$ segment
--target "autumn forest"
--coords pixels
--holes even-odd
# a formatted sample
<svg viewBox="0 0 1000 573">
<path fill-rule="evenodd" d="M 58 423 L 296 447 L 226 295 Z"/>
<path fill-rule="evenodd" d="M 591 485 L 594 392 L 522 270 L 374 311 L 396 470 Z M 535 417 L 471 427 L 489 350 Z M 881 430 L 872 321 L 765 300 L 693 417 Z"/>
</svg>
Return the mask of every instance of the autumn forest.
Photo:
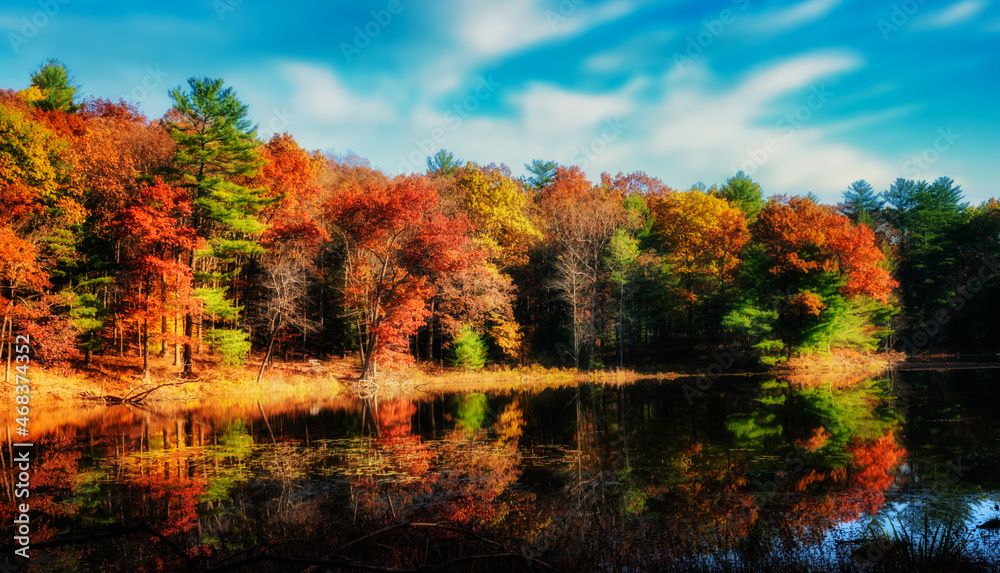
<svg viewBox="0 0 1000 573">
<path fill-rule="evenodd" d="M 516 179 L 507 165 L 466 163 L 444 149 L 427 159 L 427 172 L 390 176 L 355 155 L 341 156 L 303 149 L 288 132 L 261 141 L 238 94 L 221 79 L 195 78 L 168 92 L 174 107 L 154 120 L 129 103 L 80 96 L 63 64 L 51 60 L 40 67 L 23 89 L 0 91 L 0 265 L 1 353 L 9 371 L 14 336 L 29 335 L 35 362 L 45 366 L 87 365 L 98 356 L 130 356 L 148 377 L 150 357 L 172 360 L 177 371 L 196 375 L 200 361 L 259 367 L 258 380 L 274 360 L 356 356 L 366 379 L 419 362 L 474 369 L 493 364 L 653 370 L 725 348 L 737 349 L 746 366 L 773 366 L 800 355 L 896 350 L 910 355 L 943 349 L 996 352 L 1000 293 L 994 278 L 1000 247 L 1000 203 L 968 205 L 957 183 L 942 175 L 930 181 L 900 178 L 883 191 L 856 180 L 837 205 L 822 205 L 814 195 L 772 196 L 742 171 L 721 185 L 675 189 L 643 172 L 607 174 L 590 181 L 579 168 L 539 159 L 526 166 L 529 176 Z"/>
</svg>

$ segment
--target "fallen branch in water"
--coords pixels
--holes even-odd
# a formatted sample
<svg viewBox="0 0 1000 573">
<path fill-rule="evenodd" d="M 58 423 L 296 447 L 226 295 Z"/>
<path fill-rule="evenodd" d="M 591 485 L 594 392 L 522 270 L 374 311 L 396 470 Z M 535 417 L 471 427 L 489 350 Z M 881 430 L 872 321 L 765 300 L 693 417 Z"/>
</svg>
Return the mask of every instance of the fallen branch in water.
<svg viewBox="0 0 1000 573">
<path fill-rule="evenodd" d="M 137 393 L 133 393 L 142 388 L 142 386 L 131 391 L 123 397 L 110 395 L 90 396 L 81 396 L 82 398 L 90 400 L 101 401 L 109 405 L 117 405 L 121 404 L 136 405 L 143 404 L 145 399 L 153 392 L 163 387 L 183 385 L 191 382 L 195 380 L 184 380 L 179 382 L 173 382 L 161 384 L 152 388 Z"/>
</svg>

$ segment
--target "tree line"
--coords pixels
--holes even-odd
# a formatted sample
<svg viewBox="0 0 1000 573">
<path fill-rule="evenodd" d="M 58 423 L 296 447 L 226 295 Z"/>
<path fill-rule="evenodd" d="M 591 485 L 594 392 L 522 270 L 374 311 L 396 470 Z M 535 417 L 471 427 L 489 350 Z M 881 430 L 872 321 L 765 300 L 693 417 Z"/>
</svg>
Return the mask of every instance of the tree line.
<svg viewBox="0 0 1000 573">
<path fill-rule="evenodd" d="M 153 121 L 128 102 L 90 98 L 78 103 L 77 90 L 61 62 L 40 65 L 26 90 L 0 90 L 0 341 L 0 355 L 8 364 L 15 335 L 30 335 L 36 360 L 48 364 L 90 361 L 95 354 L 137 357 L 148 375 L 150 356 L 172 357 L 177 368 L 193 375 L 197 356 L 236 365 L 259 359 L 258 379 L 275 356 L 314 357 L 357 354 L 366 377 L 421 360 L 477 368 L 487 363 L 548 363 L 584 368 L 652 366 L 726 344 L 745 344 L 759 363 L 774 364 L 800 353 L 897 348 L 911 353 L 945 347 L 996 351 L 996 256 L 1000 247 L 1000 217 L 995 199 L 973 208 L 953 180 L 916 181 L 900 178 L 880 194 L 862 180 L 851 185 L 838 206 L 822 205 L 814 195 L 764 197 L 761 187 L 741 171 L 720 186 L 675 190 L 643 172 L 587 178 L 578 167 L 538 159 L 525 166 L 530 175 L 516 179 L 506 165 L 465 163 L 443 149 L 427 160 L 427 171 L 391 177 L 356 155 L 338 156 L 303 149 L 287 132 L 262 141 L 235 91 L 218 78 L 195 78 L 169 92 L 173 108 Z"/>
</svg>

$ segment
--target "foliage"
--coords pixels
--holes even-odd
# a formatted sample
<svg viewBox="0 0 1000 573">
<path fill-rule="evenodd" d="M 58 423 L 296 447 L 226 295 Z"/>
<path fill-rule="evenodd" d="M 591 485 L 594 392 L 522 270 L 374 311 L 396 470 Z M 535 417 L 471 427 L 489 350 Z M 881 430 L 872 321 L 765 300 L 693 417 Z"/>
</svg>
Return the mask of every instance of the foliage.
<svg viewBox="0 0 1000 573">
<path fill-rule="evenodd" d="M 460 168 L 462 164 L 461 160 L 457 159 L 452 152 L 442 149 L 427 159 L 427 171 L 428 175 L 443 177 L 454 177 Z"/>
<path fill-rule="evenodd" d="M 31 77 L 31 85 L 38 90 L 39 97 L 31 97 L 32 104 L 45 111 L 53 111 L 70 112 L 75 110 L 74 99 L 78 87 L 73 85 L 66 66 L 57 60 L 50 59 L 40 66 Z"/>
<path fill-rule="evenodd" d="M 453 340 L 450 360 L 451 366 L 467 370 L 479 370 L 485 366 L 487 359 L 487 348 L 481 337 L 468 325 L 463 325 L 459 332 Z"/>
<path fill-rule="evenodd" d="M 484 168 L 469 162 L 460 172 L 455 181 L 461 192 L 462 206 L 475 228 L 476 237 L 500 268 L 521 265 L 527 261 L 527 251 L 543 236 L 536 224 L 529 216 L 528 208 L 529 200 L 516 180 L 499 168 L 492 166 Z"/>
<path fill-rule="evenodd" d="M 525 168 L 530 175 L 524 181 L 526 187 L 536 191 L 540 191 L 555 181 L 559 165 L 554 161 L 550 161 L 535 159 L 529 164 L 525 164 Z"/>
<path fill-rule="evenodd" d="M 861 555 L 876 563 L 878 571 L 893 572 L 916 571 L 958 571 L 966 561 L 968 556 L 968 547 L 972 540 L 972 533 L 962 524 L 953 520 L 935 524 L 930 523 L 929 515 L 925 512 L 922 523 L 915 527 L 904 523 L 902 519 L 889 519 L 886 525 L 873 522 L 865 533 L 866 551 Z"/>
<path fill-rule="evenodd" d="M 229 366 L 242 366 L 245 362 L 251 348 L 248 334 L 244 331 L 237 329 L 213 329 L 208 330 L 205 336 L 206 341 L 211 348 L 220 354 L 223 362 Z"/>
<path fill-rule="evenodd" d="M 595 185 L 578 168 L 537 159 L 525 165 L 528 177 L 517 179 L 505 165 L 465 163 L 444 149 L 429 157 L 426 174 L 391 177 L 356 155 L 338 156 L 304 149 L 286 132 L 261 142 L 247 106 L 221 78 L 194 78 L 167 93 L 174 105 L 163 118 L 148 120 L 134 104 L 82 97 L 64 64 L 46 60 L 18 90 L 0 91 L 0 321 L 0 340 L 24 332 L 53 337 L 38 348 L 53 363 L 111 351 L 143 359 L 146 372 L 152 342 L 163 357 L 172 344 L 177 364 L 190 373 L 201 334 L 223 340 L 210 329 L 253 331 L 231 355 L 243 355 L 247 344 L 271 359 L 275 352 L 299 357 L 360 352 L 367 378 L 380 366 L 403 366 L 420 357 L 435 361 L 466 324 L 494 354 L 509 361 L 554 360 L 592 368 L 605 364 L 654 366 L 691 357 L 681 347 L 737 345 L 765 364 L 775 364 L 795 353 L 824 353 L 839 347 L 870 351 L 889 343 L 911 352 L 947 345 L 989 350 L 999 342 L 1000 285 L 992 278 L 1000 271 L 1000 209 L 995 199 L 971 208 L 952 178 L 923 181 L 898 178 L 881 194 L 863 179 L 851 183 L 838 206 L 819 205 L 814 195 L 764 199 L 760 185 L 740 171 L 720 186 L 676 192 L 645 172 L 602 174 Z"/>
<path fill-rule="evenodd" d="M 342 290 L 347 308 L 359 334 L 364 362 L 364 376 L 373 376 L 376 363 L 381 361 L 391 366 L 405 365 L 412 359 L 408 351 L 408 336 L 415 332 L 427 314 L 426 302 L 430 297 L 429 279 L 439 274 L 459 271 L 469 262 L 464 247 L 468 241 L 469 223 L 463 218 L 445 218 L 437 209 L 439 197 L 424 179 L 416 177 L 399 178 L 385 186 L 372 182 L 364 186 L 356 182 L 343 186 L 326 204 L 326 217 L 340 241 L 345 256 L 346 274 Z"/>
<path fill-rule="evenodd" d="M 717 195 L 727 201 L 734 207 L 742 211 L 748 224 L 753 223 L 756 219 L 758 214 L 764 205 L 763 193 L 760 185 L 755 182 L 743 171 L 739 171 L 727 181 L 725 185 L 716 191 Z"/>
</svg>

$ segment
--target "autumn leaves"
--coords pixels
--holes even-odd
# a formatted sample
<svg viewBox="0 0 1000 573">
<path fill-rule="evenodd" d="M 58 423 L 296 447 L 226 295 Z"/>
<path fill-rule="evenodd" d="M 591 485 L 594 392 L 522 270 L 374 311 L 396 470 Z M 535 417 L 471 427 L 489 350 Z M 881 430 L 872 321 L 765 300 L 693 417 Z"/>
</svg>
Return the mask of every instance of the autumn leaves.
<svg viewBox="0 0 1000 573">
<path fill-rule="evenodd" d="M 260 353 L 259 379 L 277 351 L 319 355 L 355 352 L 362 358 L 364 378 L 420 359 L 437 362 L 460 333 L 481 338 L 492 361 L 563 360 L 566 365 L 596 369 L 613 355 L 620 366 L 639 347 L 650 353 L 671 340 L 717 343 L 732 338 L 741 316 L 765 317 L 775 341 L 767 348 L 804 349 L 859 343 L 856 335 L 835 337 L 834 332 L 862 333 L 869 346 L 877 333 L 871 323 L 894 287 L 874 232 L 804 197 L 763 199 L 760 187 L 741 174 L 719 188 L 674 191 L 646 173 L 607 175 L 594 184 L 578 169 L 538 160 L 528 166 L 533 178 L 516 179 L 507 167 L 461 162 L 444 150 L 433 156 L 426 173 L 389 177 L 357 156 L 333 157 L 302 149 L 288 133 L 260 142 L 245 105 L 221 79 L 194 78 L 169 93 L 175 105 L 162 120 L 150 121 L 129 104 L 97 100 L 73 103 L 74 92 L 51 71 L 30 90 L 0 93 L 0 306 L 3 310 L 3 335 L 24 331 L 39 340 L 39 360 L 57 362 L 96 352 L 138 356 L 148 373 L 151 353 L 174 357 L 174 366 L 194 375 L 196 356 L 239 366 L 256 350 Z M 784 314 L 767 310 L 785 305 Z"/>
</svg>

